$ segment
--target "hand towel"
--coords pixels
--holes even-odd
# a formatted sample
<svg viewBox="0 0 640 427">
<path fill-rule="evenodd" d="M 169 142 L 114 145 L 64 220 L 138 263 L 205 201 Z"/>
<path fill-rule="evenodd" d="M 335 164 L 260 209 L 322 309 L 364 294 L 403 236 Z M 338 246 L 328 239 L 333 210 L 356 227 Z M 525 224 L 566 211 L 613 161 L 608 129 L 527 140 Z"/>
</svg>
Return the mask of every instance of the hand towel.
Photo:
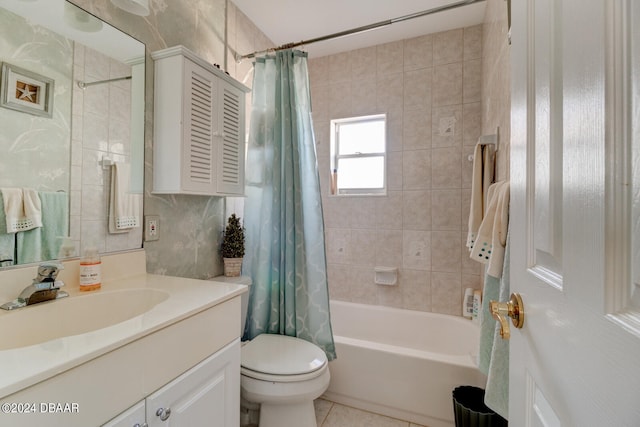
<svg viewBox="0 0 640 427">
<path fill-rule="evenodd" d="M 500 279 L 502 272 L 508 225 L 510 187 L 508 181 L 500 181 L 492 185 L 488 191 L 489 200 L 487 209 L 482 222 L 479 228 L 476 240 L 470 254 L 470 258 L 487 265 L 487 274 Z"/>
<path fill-rule="evenodd" d="M 7 233 L 6 222 L 6 218 L 4 208 L 0 208 L 0 266 L 9 266 L 15 264 L 15 249 L 16 233 Z M 4 205 L 4 201 L 0 192 L 0 204 Z"/>
<path fill-rule="evenodd" d="M 129 232 L 132 228 L 140 227 L 139 202 L 137 197 L 129 192 L 130 178 L 130 165 L 116 162 L 111 166 L 111 181 L 109 211 L 109 231 L 111 234 Z"/>
<path fill-rule="evenodd" d="M 488 199 L 487 194 L 489 186 L 493 183 L 494 175 L 494 160 L 495 152 L 492 144 L 479 144 L 475 145 L 473 161 L 472 182 L 472 190 L 469 217 L 468 226 L 468 233 L 466 245 L 470 250 L 473 249 L 477 236 L 478 231 L 484 217 Z"/>
<path fill-rule="evenodd" d="M 43 227 L 42 216 L 42 212 L 41 199 L 38 192 L 36 190 L 27 188 L 23 188 L 23 206 L 25 217 L 29 222 L 33 224 L 32 228 Z"/>
<path fill-rule="evenodd" d="M 29 230 L 42 226 L 41 209 L 41 205 L 40 200 L 36 191 L 32 189 L 10 188 L 1 188 L 3 198 L 7 232 L 12 233 Z"/>
<path fill-rule="evenodd" d="M 27 263 L 31 263 L 58 258 L 59 251 L 64 239 L 69 233 L 69 202 L 67 192 L 39 192 L 38 195 L 41 202 L 42 210 L 42 227 L 18 233 L 17 236 L 17 261 L 22 264 Z"/>
<path fill-rule="evenodd" d="M 509 245 L 507 237 L 506 249 L 501 279 L 485 274 L 485 283 L 483 292 L 482 309 L 480 313 L 480 334 L 479 359 L 479 370 L 488 376 L 485 393 L 485 404 L 504 418 L 508 418 L 509 363 L 509 341 L 501 339 L 500 332 L 500 325 L 492 316 L 489 310 L 490 300 L 506 301 L 510 298 Z"/>
</svg>

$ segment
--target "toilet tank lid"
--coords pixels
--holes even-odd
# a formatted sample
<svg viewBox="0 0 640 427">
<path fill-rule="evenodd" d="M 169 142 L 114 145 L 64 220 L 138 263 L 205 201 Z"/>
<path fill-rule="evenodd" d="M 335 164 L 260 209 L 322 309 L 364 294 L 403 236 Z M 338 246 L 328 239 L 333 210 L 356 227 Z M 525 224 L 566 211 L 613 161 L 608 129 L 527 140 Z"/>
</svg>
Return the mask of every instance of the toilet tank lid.
<svg viewBox="0 0 640 427">
<path fill-rule="evenodd" d="M 273 334 L 261 334 L 243 346 L 241 354 L 241 364 L 243 368 L 262 373 L 276 375 L 298 375 L 313 372 L 321 368 L 328 362 L 324 351 L 312 343 L 298 338 Z"/>
</svg>

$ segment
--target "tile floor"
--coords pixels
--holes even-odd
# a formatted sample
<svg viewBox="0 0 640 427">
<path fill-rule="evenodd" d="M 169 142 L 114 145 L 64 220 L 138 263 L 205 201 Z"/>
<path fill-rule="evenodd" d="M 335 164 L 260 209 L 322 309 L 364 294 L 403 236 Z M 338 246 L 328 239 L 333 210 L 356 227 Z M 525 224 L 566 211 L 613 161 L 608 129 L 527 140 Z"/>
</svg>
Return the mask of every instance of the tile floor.
<svg viewBox="0 0 640 427">
<path fill-rule="evenodd" d="M 377 414 L 349 407 L 323 399 L 316 399 L 314 403 L 316 414 L 316 418 L 318 427 L 425 427 L 419 425 Z"/>
<path fill-rule="evenodd" d="M 405 421 L 361 410 L 335 403 L 325 399 L 319 398 L 314 401 L 317 424 L 318 427 L 427 427 Z M 257 424 L 243 424 L 242 427 L 257 427 Z"/>
</svg>

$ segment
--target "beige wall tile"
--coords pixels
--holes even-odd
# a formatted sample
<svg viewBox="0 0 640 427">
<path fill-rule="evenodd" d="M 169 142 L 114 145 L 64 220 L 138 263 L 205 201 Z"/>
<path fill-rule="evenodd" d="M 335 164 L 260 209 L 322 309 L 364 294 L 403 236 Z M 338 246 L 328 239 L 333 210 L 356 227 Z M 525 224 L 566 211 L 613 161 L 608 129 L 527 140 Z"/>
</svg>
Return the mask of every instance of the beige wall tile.
<svg viewBox="0 0 640 427">
<path fill-rule="evenodd" d="M 432 90 L 433 68 L 429 67 L 404 72 L 404 104 L 405 108 L 410 107 L 427 108 L 431 107 Z"/>
<path fill-rule="evenodd" d="M 431 230 L 432 206 L 431 190 L 421 190 L 419 191 L 404 191 L 403 204 L 403 228 L 414 230 Z"/>
<path fill-rule="evenodd" d="M 398 267 L 402 265 L 402 258 L 403 236 L 401 230 L 388 230 L 378 229 L 376 232 L 376 265 L 395 267 Z"/>
<path fill-rule="evenodd" d="M 433 231 L 431 234 L 431 270 L 441 272 L 455 272 L 460 273 L 462 269 L 461 266 L 461 258 L 460 231 Z"/>
<path fill-rule="evenodd" d="M 347 82 L 351 81 L 351 55 L 347 53 L 338 53 L 340 54 L 333 55 L 329 57 L 329 67 L 328 65 L 329 79 L 330 83 L 338 83 Z"/>
<path fill-rule="evenodd" d="M 461 188 L 461 147 L 447 147 L 445 148 L 434 148 L 431 153 L 432 159 L 432 189 L 457 188 Z"/>
<path fill-rule="evenodd" d="M 377 69 L 378 77 L 397 73 L 403 71 L 404 43 L 401 39 L 400 41 L 383 44 L 377 46 Z"/>
<path fill-rule="evenodd" d="M 463 109 L 461 104 L 434 108 L 432 112 L 432 147 L 443 147 L 458 146 L 462 145 L 463 133 Z"/>
<path fill-rule="evenodd" d="M 482 37 L 483 27 L 481 23 L 480 25 L 473 26 L 464 28 L 463 41 L 464 46 L 463 57 L 464 60 L 475 59 L 482 57 Z"/>
<path fill-rule="evenodd" d="M 351 52 L 351 81 L 366 80 L 375 80 L 377 73 L 377 47 L 371 47 L 360 49 Z"/>
<path fill-rule="evenodd" d="M 431 272 L 431 279 L 432 312 L 461 316 L 462 299 L 461 284 L 461 273 Z"/>
<path fill-rule="evenodd" d="M 482 71 L 482 64 L 481 59 L 474 59 L 463 62 L 463 103 L 479 102 L 481 99 Z"/>
<path fill-rule="evenodd" d="M 393 74 L 387 74 L 379 75 L 377 81 L 377 96 L 376 100 L 378 109 L 383 112 L 391 113 L 393 112 L 402 113 L 404 102 L 403 98 L 404 92 L 403 73 L 395 73 Z"/>
<path fill-rule="evenodd" d="M 414 190 L 427 189 L 431 188 L 431 150 L 412 150 L 412 151 L 403 151 L 403 184 L 404 190 Z"/>
<path fill-rule="evenodd" d="M 431 229 L 435 231 L 452 230 L 460 231 L 461 225 L 461 217 L 462 213 L 461 204 L 461 189 L 452 189 L 450 190 L 434 190 L 431 192 L 432 220 L 432 225 Z"/>
<path fill-rule="evenodd" d="M 448 64 L 462 61 L 463 57 L 463 29 L 458 29 L 437 33 L 433 35 L 433 59 L 434 65 Z"/>
<path fill-rule="evenodd" d="M 354 265 L 359 266 L 366 266 L 373 267 L 375 264 L 377 238 L 375 229 L 353 229 L 351 232 L 351 245 L 352 249 L 351 260 Z"/>
<path fill-rule="evenodd" d="M 433 65 L 433 35 L 426 35 L 415 38 L 404 40 L 404 70 L 412 70 L 430 67 Z"/>
<path fill-rule="evenodd" d="M 355 80 L 352 84 L 352 104 L 351 111 L 353 115 L 369 115 L 378 113 L 379 111 L 376 105 L 376 84 L 375 80 Z"/>
<path fill-rule="evenodd" d="M 402 212 L 403 196 L 403 191 L 388 191 L 387 196 L 385 197 L 373 197 L 375 209 L 375 227 L 390 230 L 403 230 L 403 216 Z"/>
<path fill-rule="evenodd" d="M 400 273 L 400 280 L 403 292 L 403 308 L 412 310 L 427 311 L 431 311 L 431 278 L 429 273 L 422 270 L 402 269 Z"/>
<path fill-rule="evenodd" d="M 395 151 L 397 152 L 389 152 L 387 156 L 387 186 L 388 190 L 403 190 L 403 156 L 402 152 Z"/>
<path fill-rule="evenodd" d="M 476 102 L 474 103 L 467 103 L 463 104 L 463 145 L 475 146 L 479 137 L 482 135 L 482 112 L 481 108 L 482 106 L 481 102 Z"/>
<path fill-rule="evenodd" d="M 403 150 L 409 150 L 426 149 L 431 147 L 432 135 L 431 137 L 432 130 L 431 109 L 417 107 L 412 109 L 405 107 L 405 111 L 403 115 Z"/>
<path fill-rule="evenodd" d="M 342 82 L 329 85 L 329 115 L 330 119 L 338 119 L 352 116 L 351 115 L 351 107 L 352 103 L 351 94 L 351 86 L 350 82 Z"/>
<path fill-rule="evenodd" d="M 432 233 L 428 231 L 411 230 L 405 229 L 403 233 L 402 254 L 403 261 L 401 267 L 416 270 L 430 270 L 432 267 Z"/>
<path fill-rule="evenodd" d="M 437 107 L 447 105 L 462 104 L 463 88 L 463 65 L 460 61 L 448 64 L 435 66 L 433 80 L 433 95 L 432 106 Z"/>
</svg>

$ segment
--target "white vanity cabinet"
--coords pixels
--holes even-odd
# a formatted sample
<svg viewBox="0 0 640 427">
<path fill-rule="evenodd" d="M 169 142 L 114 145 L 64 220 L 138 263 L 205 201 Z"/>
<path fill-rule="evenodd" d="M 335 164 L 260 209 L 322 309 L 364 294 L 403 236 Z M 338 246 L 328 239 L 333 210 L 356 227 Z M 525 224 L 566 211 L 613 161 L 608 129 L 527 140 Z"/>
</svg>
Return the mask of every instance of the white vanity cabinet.
<svg viewBox="0 0 640 427">
<path fill-rule="evenodd" d="M 240 358 L 240 343 L 236 342 L 214 355 L 154 393 L 146 399 L 146 419 L 149 427 L 174 426 L 200 426 L 213 425 L 223 427 L 237 427 L 240 422 L 240 367 L 238 362 Z"/>
<path fill-rule="evenodd" d="M 240 358 L 240 343 L 235 341 L 191 369 L 104 425 L 103 427 L 143 427 L 198 426 L 213 425 L 221 427 L 235 427 L 239 426 L 240 384 L 240 368 L 238 362 Z"/>
<path fill-rule="evenodd" d="M 49 359 L 61 358 L 56 366 L 41 376 L 27 378 L 31 385 L 25 387 L 24 382 L 9 385 L 17 391 L 1 395 L 3 403 L 15 404 L 16 413 L 0 412 L 0 426 L 23 427 L 84 427 L 88 426 L 131 427 L 135 426 L 162 427 L 210 426 L 237 427 L 240 421 L 240 362 L 241 294 L 247 290 L 240 285 L 154 275 L 144 275 L 120 281 L 122 289 L 112 289 L 119 285 L 112 281 L 100 291 L 106 295 L 117 294 L 130 288 L 142 288 L 152 285 L 156 291 L 168 293 L 167 299 L 140 316 L 91 332 L 62 338 L 15 350 L 0 350 L 0 361 L 16 370 L 23 366 L 35 365 L 34 372 Z M 40 404 L 49 402 L 57 403 L 61 410 L 42 410 Z M 73 295 L 69 298 L 87 298 Z M 24 406 L 28 402 L 36 406 Z"/>
<path fill-rule="evenodd" d="M 154 108 L 154 145 L 153 156 L 154 160 L 153 193 L 210 195 L 244 195 L 245 98 L 249 89 L 181 45 L 152 53 L 155 71 Z"/>
<path fill-rule="evenodd" d="M 146 422 L 145 401 L 141 401 L 118 416 L 112 420 L 103 425 L 102 427 L 148 427 L 148 424 Z"/>
</svg>

